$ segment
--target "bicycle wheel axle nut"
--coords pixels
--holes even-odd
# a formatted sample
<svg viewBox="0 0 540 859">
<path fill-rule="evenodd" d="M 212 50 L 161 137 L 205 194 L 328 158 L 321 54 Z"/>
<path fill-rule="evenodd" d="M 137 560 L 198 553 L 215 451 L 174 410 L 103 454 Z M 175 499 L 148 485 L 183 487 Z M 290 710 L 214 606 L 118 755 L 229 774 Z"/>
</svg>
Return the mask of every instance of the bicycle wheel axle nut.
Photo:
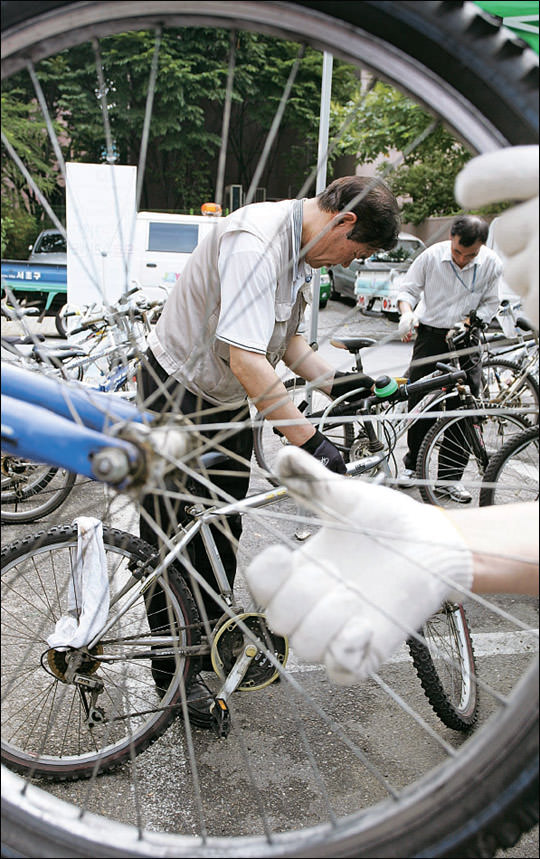
<svg viewBox="0 0 540 859">
<path fill-rule="evenodd" d="M 92 463 L 92 470 L 96 478 L 114 484 L 119 483 L 128 476 L 130 469 L 130 465 L 129 460 L 125 452 L 117 448 L 111 447 L 102 450 L 95 454 Z"/>
</svg>

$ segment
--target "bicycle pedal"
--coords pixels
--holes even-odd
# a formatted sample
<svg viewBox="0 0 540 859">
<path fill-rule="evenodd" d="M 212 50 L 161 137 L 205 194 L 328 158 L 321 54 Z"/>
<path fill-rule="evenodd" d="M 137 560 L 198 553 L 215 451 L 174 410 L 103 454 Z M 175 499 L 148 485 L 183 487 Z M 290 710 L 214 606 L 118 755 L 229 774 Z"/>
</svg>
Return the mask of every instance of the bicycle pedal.
<svg viewBox="0 0 540 859">
<path fill-rule="evenodd" d="M 230 711 L 224 699 L 216 697 L 214 703 L 211 708 L 212 727 L 216 733 L 218 738 L 226 738 L 230 732 L 231 726 L 231 716 Z"/>
</svg>

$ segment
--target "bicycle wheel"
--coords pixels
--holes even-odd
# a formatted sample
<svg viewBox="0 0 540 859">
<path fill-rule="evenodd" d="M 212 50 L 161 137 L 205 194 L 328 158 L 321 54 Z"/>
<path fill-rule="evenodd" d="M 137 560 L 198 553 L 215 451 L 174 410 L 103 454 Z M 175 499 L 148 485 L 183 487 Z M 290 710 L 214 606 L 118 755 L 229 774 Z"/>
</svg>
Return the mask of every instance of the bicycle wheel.
<svg viewBox="0 0 540 859">
<path fill-rule="evenodd" d="M 57 509 L 68 497 L 76 481 L 76 475 L 64 469 L 51 468 L 47 465 L 34 463 L 7 455 L 2 455 L 1 500 L 1 521 L 11 523 L 27 523 L 37 521 Z"/>
<path fill-rule="evenodd" d="M 491 458 L 485 472 L 479 500 L 480 506 L 530 501 L 537 501 L 539 492 L 539 435 L 537 426 L 516 435 L 506 443 L 500 451 Z"/>
<path fill-rule="evenodd" d="M 332 423 L 332 414 L 328 415 L 329 419 L 327 423 L 320 423 L 321 418 L 332 401 L 331 397 L 323 392 L 312 388 L 307 390 L 305 380 L 296 377 L 283 381 L 287 392 L 299 410 L 304 414 L 312 418 L 314 424 L 341 452 L 346 463 L 355 455 L 355 436 L 354 425 L 349 421 L 340 425 Z M 275 474 L 275 459 L 283 444 L 287 443 L 285 437 L 275 430 L 264 420 L 263 416 L 257 413 L 254 419 L 253 444 L 255 458 L 258 464 L 269 476 L 272 483 L 278 482 L 271 476 Z"/>
<path fill-rule="evenodd" d="M 533 410 L 524 415 L 532 423 L 538 423 L 538 418 L 540 401 L 539 386 L 533 375 L 523 371 L 519 364 L 506 359 L 496 358 L 490 358 L 483 362 L 482 384 L 483 388 L 482 393 L 483 398 L 498 405 Z"/>
<path fill-rule="evenodd" d="M 533 671 L 518 682 L 529 658 L 522 655 L 511 663 L 508 684 L 517 688 L 501 702 L 497 696 L 494 718 L 455 755 L 406 719 L 397 694 L 390 698 L 397 712 L 400 753 L 380 735 L 390 700 L 375 683 L 367 691 L 339 690 L 327 684 L 320 667 L 282 673 L 282 682 L 269 688 L 262 703 L 241 695 L 235 708 L 240 724 L 225 743 L 209 745 L 207 737 L 196 738 L 194 754 L 176 753 L 176 734 L 148 777 L 136 761 L 130 767 L 139 777 L 127 786 L 135 795 L 140 784 L 145 798 L 131 817 L 116 797 L 110 807 L 121 820 L 104 820 L 101 797 L 81 804 L 77 795 L 63 793 L 82 808 L 64 805 L 57 796 L 8 777 L 4 779 L 3 836 L 7 844 L 33 855 L 145 855 L 376 856 L 461 853 L 481 828 L 489 827 L 492 848 L 509 844 L 534 816 L 534 801 L 529 795 L 519 810 L 523 788 L 529 792 L 535 776 L 529 763 L 534 755 L 537 683 Z M 249 29 L 307 42 L 365 67 L 406 91 L 441 117 L 473 151 L 486 151 L 510 143 L 536 142 L 537 105 L 533 58 L 470 4 L 365 2 L 361 4 L 155 2 L 91 3 L 2 4 L 9 32 L 4 32 L 3 74 L 8 75 L 53 52 L 113 32 L 188 23 Z M 416 753 L 407 762 L 390 760 L 405 753 L 401 738 L 413 731 L 430 747 L 425 759 Z M 152 818 L 152 797 L 170 769 L 170 782 L 160 785 L 159 812 Z M 400 692 L 405 695 L 399 664 L 387 667 Z M 279 540 L 287 525 L 284 514 L 269 533 Z M 252 517 L 257 536 L 263 529 L 262 518 Z M 103 780 L 93 793 L 107 790 Z M 369 745 L 367 766 L 362 755 Z M 387 787 L 387 766 L 393 783 Z M 216 497 L 216 505 L 231 500 Z"/>
<path fill-rule="evenodd" d="M 427 503 L 450 508 L 467 504 L 478 506 L 482 481 L 490 457 L 496 453 L 508 439 L 528 425 L 527 419 L 518 415 L 488 414 L 480 416 L 457 416 L 439 419 L 427 432 L 420 447 L 416 465 L 416 473 L 422 498 Z"/>
<path fill-rule="evenodd" d="M 421 631 L 424 641 L 410 637 L 407 642 L 417 673 L 427 698 L 436 714 L 447 727 L 461 731 L 468 730 L 476 721 L 478 714 L 478 697 L 475 679 L 476 669 L 473 648 L 469 626 L 463 606 L 447 603 L 425 625 Z"/>
<path fill-rule="evenodd" d="M 51 649 L 47 642 L 59 618 L 68 613 L 69 587 L 76 562 L 77 526 L 62 526 L 16 542 L 2 550 L 2 572 L 1 577 L 3 654 L 2 761 L 15 771 L 42 778 L 62 781 L 82 778 L 115 769 L 156 741 L 177 714 L 181 680 L 187 682 L 191 659 L 179 654 L 176 672 L 166 684 L 161 701 L 153 680 L 149 654 L 151 639 L 143 595 L 122 614 L 122 600 L 116 602 L 109 618 L 113 623 L 103 642 L 86 653 L 73 681 L 67 676 L 70 664 L 63 648 Z M 153 606 L 164 596 L 161 614 L 171 614 L 171 628 L 178 647 L 197 642 L 196 611 L 190 594 L 180 576 L 171 567 L 152 593 Z M 104 529 L 104 544 L 112 594 L 119 594 L 127 581 L 147 564 L 151 571 L 151 548 L 134 536 L 112 529 Z M 21 671 L 20 654 L 24 654 L 24 671 Z"/>
</svg>

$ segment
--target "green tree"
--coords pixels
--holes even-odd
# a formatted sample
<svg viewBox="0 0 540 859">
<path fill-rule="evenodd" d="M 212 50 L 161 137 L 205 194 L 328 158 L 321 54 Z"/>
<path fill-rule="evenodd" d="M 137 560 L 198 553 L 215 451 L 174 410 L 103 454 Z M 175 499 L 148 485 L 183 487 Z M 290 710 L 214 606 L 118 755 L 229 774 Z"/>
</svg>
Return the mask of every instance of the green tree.
<svg viewBox="0 0 540 859">
<path fill-rule="evenodd" d="M 378 82 L 363 98 L 359 95 L 345 107 L 333 105 L 334 122 L 343 122 L 352 112 L 354 116 L 340 147 L 343 154 L 356 154 L 360 164 L 370 163 L 382 157 L 383 161 L 378 168 L 379 173 L 383 174 L 395 194 L 403 198 L 403 220 L 419 225 L 426 217 L 454 214 L 458 209 L 453 192 L 455 177 L 472 155 L 449 131 L 439 124 L 428 136 L 423 135 L 435 120 L 418 105 L 388 85 Z M 399 162 L 394 169 L 390 169 L 393 159 Z"/>
<path fill-rule="evenodd" d="M 30 101 L 24 89 L 12 88 L 2 94 L 2 125 L 5 136 L 31 174 L 39 190 L 47 199 L 59 185 L 59 169 L 51 155 L 51 150 L 45 125 L 35 101 Z M 41 226 L 42 206 L 33 189 L 28 187 L 26 179 L 9 155 L 3 151 L 1 193 L 2 217 L 2 254 L 15 258 L 25 258 L 28 254 L 28 245 L 34 241 Z"/>
<path fill-rule="evenodd" d="M 141 208 L 177 210 L 199 209 L 201 202 L 214 197 L 230 42 L 228 31 L 185 28 L 164 31 L 160 51 Z M 108 157 L 101 108 L 105 103 L 115 157 L 121 164 L 136 164 L 138 159 L 150 69 L 155 45 L 155 34 L 145 31 L 120 34 L 100 40 L 98 65 L 103 69 L 104 89 L 99 89 L 94 49 L 85 43 L 39 63 L 37 71 L 51 115 L 64 127 L 61 143 L 66 160 L 102 163 Z M 236 39 L 236 66 L 226 182 L 249 185 L 299 46 L 257 34 L 239 33 Z M 285 114 L 260 184 L 288 181 L 295 193 L 316 161 L 322 63 L 321 53 L 308 49 L 303 57 Z M 341 103 L 351 98 L 358 84 L 353 68 L 336 62 L 334 72 L 334 98 Z M 27 73 L 19 75 L 16 82 L 30 104 L 35 96 Z M 60 182 L 56 190 L 63 195 Z"/>
</svg>

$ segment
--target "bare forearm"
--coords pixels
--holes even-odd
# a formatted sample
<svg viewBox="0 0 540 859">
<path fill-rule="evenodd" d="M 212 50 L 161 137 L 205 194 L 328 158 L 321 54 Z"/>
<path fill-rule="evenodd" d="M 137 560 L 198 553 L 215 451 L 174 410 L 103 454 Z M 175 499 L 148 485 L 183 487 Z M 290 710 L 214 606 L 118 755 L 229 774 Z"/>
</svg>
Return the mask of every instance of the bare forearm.
<svg viewBox="0 0 540 859">
<path fill-rule="evenodd" d="M 532 503 L 501 505 L 463 510 L 448 510 L 447 514 L 464 539 L 473 554 L 474 572 L 473 591 L 477 593 L 509 593 L 538 594 L 539 569 L 538 504 Z"/>
<path fill-rule="evenodd" d="M 294 373 L 309 382 L 314 382 L 317 388 L 329 394 L 332 388 L 335 370 L 316 352 L 312 349 L 301 335 L 295 335 L 290 341 L 284 356 L 284 362 Z"/>
<path fill-rule="evenodd" d="M 315 428 L 310 424 L 296 407 L 288 395 L 284 385 L 264 355 L 231 347 L 230 356 L 230 366 L 234 374 L 258 410 L 267 418 L 273 421 L 290 421 L 295 422 L 288 425 L 281 425 L 279 429 L 291 444 L 299 446 L 305 443 L 315 432 Z"/>
<path fill-rule="evenodd" d="M 398 309 L 400 313 L 402 315 L 407 312 L 412 312 L 412 305 L 408 302 L 404 300 L 400 300 L 399 302 L 398 300 Z"/>
</svg>

